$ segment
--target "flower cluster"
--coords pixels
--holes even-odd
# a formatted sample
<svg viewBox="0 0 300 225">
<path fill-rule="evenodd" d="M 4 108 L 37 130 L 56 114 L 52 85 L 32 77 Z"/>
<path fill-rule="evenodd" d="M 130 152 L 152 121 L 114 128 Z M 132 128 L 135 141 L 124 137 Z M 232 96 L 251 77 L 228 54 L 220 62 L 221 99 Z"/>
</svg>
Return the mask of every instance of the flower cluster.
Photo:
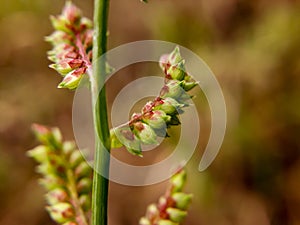
<svg viewBox="0 0 300 225">
<path fill-rule="evenodd" d="M 50 36 L 46 37 L 46 41 L 50 42 L 54 46 L 52 50 L 48 52 L 48 58 L 53 62 L 50 66 L 63 76 L 63 81 L 57 86 L 60 88 L 76 89 L 84 74 L 86 74 L 91 66 L 92 54 L 93 35 L 92 22 L 88 19 L 82 16 L 81 11 L 69 1 L 68 1 L 63 9 L 62 14 L 56 17 L 52 16 L 51 18 L 52 24 L 55 30 Z"/>
<path fill-rule="evenodd" d="M 168 136 L 167 132 L 167 128 L 181 124 L 178 115 L 183 112 L 184 107 L 188 106 L 187 100 L 192 97 L 186 93 L 198 85 L 186 71 L 185 66 L 185 62 L 182 58 L 178 46 L 169 54 L 163 55 L 160 60 L 160 66 L 165 75 L 165 82 L 158 96 L 152 101 L 147 102 L 142 109 L 140 113 L 134 113 L 128 123 L 120 126 L 111 130 L 111 146 L 115 148 L 125 146 L 130 153 L 137 155 L 142 156 L 141 144 L 157 144 L 157 136 L 165 137 Z"/>
<path fill-rule="evenodd" d="M 46 198 L 48 205 L 46 208 L 53 220 L 60 224 L 67 225 L 88 225 L 90 214 L 92 175 L 92 169 L 84 159 L 80 151 L 74 148 L 74 142 L 63 142 L 61 134 L 58 128 L 53 128 L 51 129 L 44 126 L 36 124 L 32 126 L 38 140 L 43 144 L 29 151 L 28 150 L 28 155 L 36 160 L 39 164 L 36 169 L 43 177 L 40 181 L 47 191 Z"/>
<path fill-rule="evenodd" d="M 181 168 L 171 179 L 171 185 L 164 195 L 159 200 L 157 204 L 153 204 L 149 205 L 146 212 L 146 216 L 140 219 L 139 225 L 179 225 L 187 215 L 187 209 L 192 199 L 192 195 L 182 192 L 182 190 L 186 180 L 186 172 Z"/>
</svg>

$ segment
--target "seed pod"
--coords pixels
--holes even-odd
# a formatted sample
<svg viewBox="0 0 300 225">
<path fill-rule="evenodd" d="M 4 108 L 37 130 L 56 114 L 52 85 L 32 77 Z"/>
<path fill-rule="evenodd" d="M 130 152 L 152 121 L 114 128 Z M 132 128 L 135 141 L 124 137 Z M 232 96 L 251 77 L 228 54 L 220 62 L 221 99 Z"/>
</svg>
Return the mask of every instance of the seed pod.
<svg viewBox="0 0 300 225">
<path fill-rule="evenodd" d="M 173 65 L 178 64 L 181 60 L 182 62 L 182 59 L 179 48 L 177 45 L 174 50 L 169 54 L 168 61 L 171 65 Z"/>
<path fill-rule="evenodd" d="M 188 207 L 192 199 L 193 194 L 188 194 L 181 192 L 177 192 L 172 194 L 172 199 L 174 200 L 176 207 L 182 210 L 186 210 Z"/>
<path fill-rule="evenodd" d="M 43 186 L 48 190 L 52 190 L 52 189 L 61 187 L 61 186 L 65 185 L 65 181 L 62 178 L 58 177 L 54 174 L 46 174 L 45 177 L 39 180 L 39 183 Z"/>
<path fill-rule="evenodd" d="M 154 110 L 156 111 L 151 111 L 147 113 L 143 116 L 142 120 L 150 126 L 155 129 L 159 129 L 166 128 L 166 122 L 170 120 L 171 117 L 164 112 L 165 111 L 159 110 Z"/>
<path fill-rule="evenodd" d="M 92 188 L 92 183 L 91 179 L 86 177 L 87 178 L 82 178 L 77 184 L 77 192 L 80 194 L 86 193 L 90 193 Z"/>
<path fill-rule="evenodd" d="M 52 219 L 59 223 L 63 223 L 67 222 L 73 218 L 74 216 L 74 211 L 72 206 L 71 205 L 71 204 L 63 202 L 64 203 L 60 203 L 50 206 L 46 207 L 46 208 L 50 215 Z"/>
<path fill-rule="evenodd" d="M 134 126 L 133 131 L 140 140 L 145 144 L 157 144 L 157 136 L 152 128 L 148 125 L 144 123 L 140 122 L 136 122 L 133 126 Z"/>
<path fill-rule="evenodd" d="M 112 143 L 114 147 L 115 147 L 121 144 L 122 145 L 124 145 L 129 152 L 134 155 L 138 155 L 138 156 L 142 157 L 141 146 L 141 142 L 135 135 L 131 130 L 129 127 L 122 127 L 114 129 L 111 131 L 115 134 L 115 138 L 113 135 Z"/>
<path fill-rule="evenodd" d="M 188 81 L 190 82 L 186 81 L 183 81 L 182 84 L 183 89 L 186 91 L 190 91 L 191 90 L 198 85 L 198 82 Z"/>
<path fill-rule="evenodd" d="M 167 82 L 161 90 L 160 95 L 161 98 L 166 98 L 168 97 L 176 99 L 180 97 L 184 92 L 184 90 L 181 86 L 182 83 L 178 81 L 174 80 L 169 80 L 171 81 Z"/>
<path fill-rule="evenodd" d="M 27 154 L 30 158 L 31 157 L 39 163 L 43 163 L 48 161 L 47 160 L 48 156 L 47 158 L 48 151 L 49 151 L 47 147 L 43 145 L 39 145 L 41 146 L 38 146 L 31 150 L 27 151 L 26 155 Z"/>
<path fill-rule="evenodd" d="M 184 185 L 186 181 L 186 172 L 183 170 L 180 171 L 173 175 L 173 176 L 170 181 L 171 181 L 172 187 L 172 192 L 175 193 L 173 192 L 178 192 L 182 191 Z"/>
<path fill-rule="evenodd" d="M 72 90 L 73 89 L 77 88 L 82 78 L 83 73 L 84 74 L 83 70 L 82 73 L 74 73 L 77 71 L 71 71 L 66 75 L 62 81 L 58 86 L 58 88 L 67 88 Z"/>
<path fill-rule="evenodd" d="M 85 161 L 81 162 L 75 170 L 75 175 L 77 179 L 79 179 L 83 177 L 89 176 L 90 175 L 92 170 L 90 165 L 86 162 Z"/>
<path fill-rule="evenodd" d="M 73 151 L 70 156 L 69 160 L 71 168 L 74 168 L 78 166 L 84 159 L 80 151 Z"/>
<path fill-rule="evenodd" d="M 182 81 L 185 77 L 186 74 L 184 65 L 185 61 L 183 60 L 181 61 L 177 64 L 170 66 L 170 67 L 167 71 L 167 75 L 171 77 L 174 80 Z"/>
<path fill-rule="evenodd" d="M 66 191 L 62 188 L 56 188 L 54 189 L 48 193 L 46 195 L 46 199 L 49 205 L 53 205 L 58 203 L 61 202 L 66 202 L 68 198 L 68 195 Z"/>
<path fill-rule="evenodd" d="M 80 205 L 83 209 L 84 211 L 88 211 L 90 209 L 91 205 L 91 200 L 89 195 L 81 195 L 79 198 Z"/>
<path fill-rule="evenodd" d="M 166 210 L 170 218 L 173 222 L 180 222 L 178 223 L 182 222 L 185 217 L 186 217 L 187 213 L 186 211 L 183 211 L 179 209 L 175 208 L 167 208 L 167 210 Z"/>
<path fill-rule="evenodd" d="M 168 97 L 168 98 L 163 99 L 158 102 L 158 104 L 153 108 L 156 110 L 161 110 L 165 112 L 166 114 L 171 115 L 178 114 L 178 111 L 177 111 L 179 108 L 184 106 L 183 104 L 179 104 L 175 99 L 171 98 Z"/>
</svg>

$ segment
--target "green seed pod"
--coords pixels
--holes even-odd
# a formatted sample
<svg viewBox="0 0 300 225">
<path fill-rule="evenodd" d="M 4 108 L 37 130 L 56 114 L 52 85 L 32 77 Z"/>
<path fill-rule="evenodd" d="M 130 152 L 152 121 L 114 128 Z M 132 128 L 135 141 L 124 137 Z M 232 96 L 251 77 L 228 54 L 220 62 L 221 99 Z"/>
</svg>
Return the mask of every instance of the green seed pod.
<svg viewBox="0 0 300 225">
<path fill-rule="evenodd" d="M 151 111 L 147 113 L 143 116 L 142 120 L 150 126 L 155 129 L 161 129 L 166 128 L 166 122 L 170 120 L 171 117 L 164 112 L 165 111 L 159 110 L 154 110 L 156 111 Z"/>
<path fill-rule="evenodd" d="M 92 172 L 92 168 L 91 167 L 87 162 L 84 161 L 82 162 L 76 167 L 75 171 L 75 175 L 77 179 L 79 179 L 83 177 L 90 176 L 91 172 Z"/>
<path fill-rule="evenodd" d="M 179 104 L 175 99 L 169 97 L 161 100 L 160 100 L 159 104 L 154 107 L 155 110 L 161 110 L 165 112 L 166 114 L 171 115 L 178 114 L 178 111 L 177 111 L 179 108 L 184 106 L 183 104 Z"/>
<path fill-rule="evenodd" d="M 170 218 L 173 222 L 180 222 L 178 223 L 182 222 L 187 215 L 187 212 L 176 208 L 167 208 L 167 210 L 166 210 Z"/>
<path fill-rule="evenodd" d="M 79 84 L 82 78 L 83 73 L 81 74 L 77 74 L 73 73 L 76 71 L 72 71 L 70 72 L 66 75 L 62 81 L 58 86 L 58 88 L 67 88 L 72 90 L 78 87 Z"/>
<path fill-rule="evenodd" d="M 141 146 L 141 142 L 135 135 L 131 130 L 129 127 L 122 127 L 114 129 L 112 131 L 115 135 L 114 139 L 111 140 L 115 142 L 114 146 L 123 145 L 124 145 L 129 152 L 134 155 L 138 155 L 138 156 L 142 157 Z"/>
<path fill-rule="evenodd" d="M 183 170 L 180 171 L 173 175 L 173 177 L 171 179 L 171 184 L 173 185 L 172 190 L 173 194 L 174 192 L 178 192 L 182 191 L 184 185 L 186 181 L 186 172 Z"/>
<path fill-rule="evenodd" d="M 56 188 L 52 190 L 46 194 L 46 199 L 49 205 L 53 205 L 58 203 L 61 202 L 66 202 L 68 199 L 68 195 L 66 191 L 62 188 Z"/>
<path fill-rule="evenodd" d="M 78 151 L 79 150 L 75 150 L 75 145 L 74 141 L 67 141 L 63 142 L 63 144 L 62 149 L 64 154 L 69 157 L 74 151 Z"/>
<path fill-rule="evenodd" d="M 92 183 L 91 179 L 86 177 L 87 178 L 82 178 L 77 184 L 77 192 L 80 194 L 86 193 L 90 193 L 92 188 Z"/>
<path fill-rule="evenodd" d="M 177 45 L 174 50 L 169 54 L 168 60 L 171 65 L 173 65 L 178 64 L 181 60 L 182 62 L 182 59 L 179 48 Z"/>
<path fill-rule="evenodd" d="M 176 207 L 182 210 L 186 210 L 188 207 L 192 199 L 193 194 L 188 194 L 181 192 L 177 192 L 172 194 L 172 199 L 175 201 Z"/>
<path fill-rule="evenodd" d="M 74 151 L 73 151 L 70 156 L 69 161 L 71 168 L 74 168 L 78 166 L 84 159 L 80 151 L 78 150 Z"/>
<path fill-rule="evenodd" d="M 152 128 L 148 125 L 144 123 L 140 122 L 136 122 L 134 125 L 134 127 L 133 131 L 140 140 L 145 144 L 157 144 L 157 136 Z"/>
<path fill-rule="evenodd" d="M 182 84 L 183 89 L 186 91 L 190 91 L 191 90 L 198 85 L 198 82 L 192 82 L 194 81 L 186 82 L 188 81 L 183 81 Z"/>
<path fill-rule="evenodd" d="M 73 218 L 74 216 L 74 211 L 72 205 L 68 203 L 62 202 L 64 203 L 58 203 L 54 205 L 46 207 L 46 208 L 50 215 L 53 220 L 59 223 L 63 223 L 67 222 Z"/>
<path fill-rule="evenodd" d="M 65 42 L 66 38 L 66 34 L 64 32 L 60 31 L 55 31 L 50 35 L 45 37 L 45 41 L 49 42 L 54 45 L 60 44 Z"/>
<path fill-rule="evenodd" d="M 61 186 L 65 185 L 65 181 L 61 178 L 54 174 L 46 174 L 45 177 L 39 180 L 39 183 L 43 186 L 48 190 L 50 190 L 61 187 Z"/>
<path fill-rule="evenodd" d="M 60 74 L 63 76 L 65 76 L 73 70 L 71 66 L 69 65 L 67 61 L 62 61 L 58 62 L 59 63 L 49 65 L 49 67 L 55 70 Z"/>
<path fill-rule="evenodd" d="M 84 211 L 88 211 L 91 207 L 91 199 L 89 195 L 81 195 L 79 198 L 79 202 L 81 207 L 82 207 Z"/>
<path fill-rule="evenodd" d="M 185 63 L 185 61 L 183 60 L 181 61 L 177 64 L 170 66 L 170 67 L 167 71 L 167 75 L 168 75 L 174 80 L 182 81 L 185 77 L 186 74 L 184 65 Z"/>
<path fill-rule="evenodd" d="M 26 155 L 27 154 L 30 158 L 31 157 L 36 161 L 39 163 L 43 163 L 47 162 L 48 158 L 47 155 L 49 150 L 46 146 L 42 145 L 41 145 L 39 146 L 38 146 L 31 150 L 27 151 Z"/>
<path fill-rule="evenodd" d="M 181 86 L 182 83 L 178 81 L 174 80 L 170 80 L 169 82 L 165 84 L 165 86 L 161 89 L 160 96 L 162 98 L 166 98 L 168 97 L 176 99 L 180 97 L 184 92 L 184 90 Z"/>
<path fill-rule="evenodd" d="M 64 17 L 60 15 L 61 16 L 56 17 L 52 16 L 50 16 L 50 18 L 52 25 L 53 26 L 55 30 L 62 31 L 67 33 L 71 33 L 70 29 L 68 27 L 68 21 Z"/>
</svg>

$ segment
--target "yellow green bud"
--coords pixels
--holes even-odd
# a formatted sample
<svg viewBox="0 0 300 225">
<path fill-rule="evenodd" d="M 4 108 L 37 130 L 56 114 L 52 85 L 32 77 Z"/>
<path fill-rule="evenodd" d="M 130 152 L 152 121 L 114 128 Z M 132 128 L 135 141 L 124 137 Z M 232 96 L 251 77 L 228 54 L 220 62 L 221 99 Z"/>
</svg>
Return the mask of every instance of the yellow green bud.
<svg viewBox="0 0 300 225">
<path fill-rule="evenodd" d="M 177 45 L 174 50 L 169 54 L 168 60 L 171 65 L 173 65 L 178 64 L 181 60 L 182 62 L 182 59 L 179 48 Z"/>
<path fill-rule="evenodd" d="M 81 207 L 82 207 L 84 211 L 88 211 L 90 209 L 91 205 L 91 199 L 89 195 L 81 195 L 79 198 L 79 202 Z"/>
<path fill-rule="evenodd" d="M 170 120 L 171 117 L 164 112 L 165 111 L 159 110 L 154 110 L 156 111 L 151 111 L 145 114 L 142 119 L 144 123 L 145 122 L 146 123 L 151 127 L 155 129 L 159 129 L 166 128 L 166 122 Z"/>
<path fill-rule="evenodd" d="M 91 173 L 92 170 L 91 166 L 86 162 L 85 161 L 81 162 L 76 168 L 75 171 L 75 175 L 77 179 L 79 179 L 83 177 L 89 176 Z"/>
<path fill-rule="evenodd" d="M 38 146 L 31 150 L 27 151 L 27 155 L 30 157 L 31 157 L 39 163 L 43 163 L 47 162 L 48 158 L 47 156 L 48 152 L 49 151 L 47 147 L 43 145 L 39 145 L 41 146 Z"/>
<path fill-rule="evenodd" d="M 135 135 L 131 130 L 129 127 L 121 127 L 119 128 L 113 129 L 111 132 L 111 141 L 112 147 L 114 147 L 116 148 L 120 146 L 124 145 L 129 152 L 134 155 L 138 155 L 138 156 L 142 157 L 141 146 L 141 142 Z"/>
<path fill-rule="evenodd" d="M 69 161 L 71 168 L 74 168 L 78 166 L 84 159 L 80 151 L 78 150 L 74 151 L 73 151 L 70 156 Z"/>
<path fill-rule="evenodd" d="M 134 132 L 141 141 L 145 144 L 157 144 L 157 136 L 152 128 L 148 125 L 144 123 L 140 122 L 136 122 L 134 125 Z"/>
<path fill-rule="evenodd" d="M 171 177 L 171 180 L 170 180 L 173 187 L 172 188 L 173 193 L 176 192 L 182 191 L 184 185 L 186 181 L 186 174 L 185 170 L 181 170 L 175 174 Z"/>
<path fill-rule="evenodd" d="M 184 106 L 183 104 L 179 104 L 175 99 L 169 97 L 161 100 L 160 100 L 159 104 L 154 107 L 155 110 L 161 110 L 165 112 L 165 113 L 170 115 L 179 113 L 178 112 L 177 109 Z"/>
<path fill-rule="evenodd" d="M 187 212 L 176 208 L 167 208 L 167 210 L 166 210 L 169 216 L 172 221 L 180 223 L 181 222 L 182 222 L 187 215 Z"/>
<path fill-rule="evenodd" d="M 68 195 L 66 191 L 62 188 L 56 188 L 50 191 L 50 192 L 46 194 L 46 199 L 49 205 L 53 205 L 58 203 L 61 202 L 66 202 L 68 198 Z"/>
<path fill-rule="evenodd" d="M 69 72 L 67 75 L 66 75 L 62 81 L 58 86 L 58 88 L 67 88 L 73 90 L 71 89 L 76 89 L 78 86 L 82 78 L 83 73 L 81 74 L 74 74 L 74 71 Z"/>
<path fill-rule="evenodd" d="M 176 80 L 181 81 L 183 80 L 186 74 L 184 64 L 185 63 L 183 59 L 182 61 L 181 61 L 177 64 L 170 66 L 170 67 L 167 71 L 167 75 L 169 75 L 172 79 Z"/>
<path fill-rule="evenodd" d="M 176 207 L 182 210 L 186 210 L 188 207 L 192 199 L 193 194 L 188 194 L 181 192 L 177 192 L 172 194 L 172 199 L 175 201 Z"/>
<path fill-rule="evenodd" d="M 87 178 L 82 178 L 77 184 L 77 191 L 79 194 L 86 193 L 90 193 L 92 188 L 92 183 L 91 178 L 89 178 L 85 177 Z"/>
<path fill-rule="evenodd" d="M 166 98 L 168 97 L 176 99 L 180 97 L 184 92 L 184 90 L 181 86 L 182 83 L 176 80 L 170 80 L 169 82 L 165 84 L 163 88 L 161 89 L 160 96 L 162 98 Z"/>
<path fill-rule="evenodd" d="M 72 205 L 68 203 L 62 202 L 64 203 L 58 203 L 54 205 L 46 207 L 46 208 L 50 215 L 53 220 L 59 223 L 63 223 L 67 222 L 73 218 L 74 216 L 74 211 Z"/>
</svg>

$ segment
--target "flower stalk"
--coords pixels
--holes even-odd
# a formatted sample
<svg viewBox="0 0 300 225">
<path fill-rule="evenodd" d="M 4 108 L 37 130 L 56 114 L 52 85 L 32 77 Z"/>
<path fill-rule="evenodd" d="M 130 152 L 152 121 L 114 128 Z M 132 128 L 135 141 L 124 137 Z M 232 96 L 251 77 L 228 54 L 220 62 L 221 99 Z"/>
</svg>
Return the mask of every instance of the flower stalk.
<svg viewBox="0 0 300 225">
<path fill-rule="evenodd" d="M 92 218 L 91 225 L 107 225 L 108 192 L 109 184 L 107 177 L 109 176 L 110 154 L 110 135 L 107 114 L 107 108 L 105 87 L 106 63 L 103 57 L 107 49 L 107 27 L 109 7 L 109 0 L 95 0 L 94 5 L 94 28 L 93 51 L 93 71 L 91 79 L 90 77 L 92 94 L 92 101 L 94 116 L 94 120 L 96 147 L 95 151 L 93 185 L 92 194 Z M 101 171 L 101 175 L 98 171 Z M 102 175 L 106 175 L 106 177 L 102 176 Z"/>
<path fill-rule="evenodd" d="M 40 182 L 45 188 L 47 190 L 46 199 L 48 205 L 46 208 L 53 220 L 60 224 L 79 225 L 88 225 L 90 220 L 91 191 L 90 193 L 91 186 L 92 168 L 87 163 L 79 150 L 75 148 L 75 143 L 66 141 L 63 143 L 61 134 L 58 128 L 53 128 L 51 129 L 42 125 L 34 124 L 33 129 L 37 138 L 42 144 L 27 152 L 27 154 L 38 162 L 37 171 L 43 176 Z"/>
</svg>

